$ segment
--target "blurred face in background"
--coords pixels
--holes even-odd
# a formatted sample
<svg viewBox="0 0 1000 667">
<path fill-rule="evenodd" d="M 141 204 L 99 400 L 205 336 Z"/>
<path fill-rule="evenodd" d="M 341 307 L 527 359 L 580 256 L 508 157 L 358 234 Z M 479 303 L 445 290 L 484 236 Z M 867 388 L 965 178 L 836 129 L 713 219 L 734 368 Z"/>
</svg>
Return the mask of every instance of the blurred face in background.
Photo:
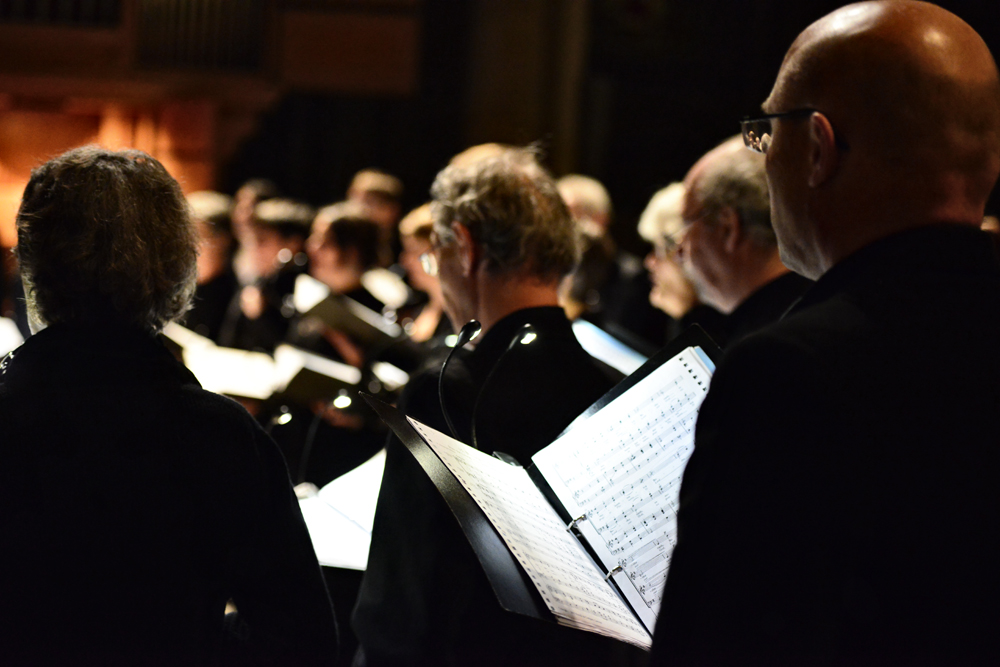
<svg viewBox="0 0 1000 667">
<path fill-rule="evenodd" d="M 652 285 L 649 298 L 652 305 L 676 319 L 683 317 L 698 300 L 694 289 L 677 260 L 676 254 L 677 246 L 672 238 L 665 237 L 654 244 L 654 250 L 648 254 L 645 260 L 645 266 L 649 272 Z"/>
<path fill-rule="evenodd" d="M 367 217 L 376 222 L 385 233 L 392 233 L 399 221 L 401 212 L 399 203 L 387 195 L 377 192 L 352 189 L 348 193 L 348 199 L 361 205 Z"/>
<path fill-rule="evenodd" d="M 197 262 L 198 284 L 206 283 L 225 272 L 229 265 L 231 249 L 234 242 L 233 237 L 226 232 L 203 220 L 195 219 L 195 225 L 199 239 L 199 252 Z"/>
<path fill-rule="evenodd" d="M 425 253 L 430 253 L 433 249 L 429 239 L 416 236 L 401 236 L 402 250 L 399 256 L 399 262 L 406 272 L 410 284 L 416 289 L 433 296 L 435 292 L 439 291 L 439 284 L 437 278 L 426 273 L 422 267 L 420 257 Z"/>
<path fill-rule="evenodd" d="M 325 239 L 327 231 L 331 223 L 329 219 L 321 216 L 317 216 L 312 225 L 309 236 L 306 242 L 306 250 L 311 260 L 314 254 L 320 251 Z"/>
<path fill-rule="evenodd" d="M 356 251 L 348 251 L 336 244 L 330 236 L 325 234 L 319 242 L 310 242 L 307 249 L 310 262 L 310 274 L 335 291 L 340 292 L 348 291 L 357 286 L 362 272 L 358 266 Z"/>
<path fill-rule="evenodd" d="M 254 208 L 259 200 L 255 192 L 241 187 L 234 197 L 234 204 L 231 217 L 234 236 L 240 244 L 245 246 L 252 242 L 250 238 L 252 233 Z"/>
<path fill-rule="evenodd" d="M 253 261 L 253 266 L 258 276 L 267 277 L 276 273 L 283 264 L 291 260 L 294 255 L 302 251 L 304 243 L 303 238 L 298 236 L 285 237 L 276 229 L 265 224 L 253 223 L 250 227 L 249 242 L 247 249 L 251 254 Z"/>
</svg>

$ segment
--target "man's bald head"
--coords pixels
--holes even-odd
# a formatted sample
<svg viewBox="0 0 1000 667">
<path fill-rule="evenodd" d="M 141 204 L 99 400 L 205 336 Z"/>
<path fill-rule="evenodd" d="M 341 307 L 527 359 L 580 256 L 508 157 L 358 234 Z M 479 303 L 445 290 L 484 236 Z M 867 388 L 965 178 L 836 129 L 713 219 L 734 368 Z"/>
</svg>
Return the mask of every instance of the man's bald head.
<svg viewBox="0 0 1000 667">
<path fill-rule="evenodd" d="M 907 0 L 885 0 L 848 5 L 815 22 L 796 39 L 786 56 L 773 89 L 763 108 L 770 113 L 806 108 L 818 109 L 826 120 L 818 123 L 815 115 L 797 131 L 809 133 L 810 140 L 822 140 L 824 122 L 839 148 L 819 174 L 810 172 L 805 163 L 799 164 L 819 199 L 809 202 L 799 198 L 798 207 L 821 222 L 825 214 L 863 216 L 903 218 L 896 229 L 866 226 L 869 241 L 907 227 L 936 222 L 977 223 L 1000 170 L 1000 79 L 994 59 L 980 36 L 958 16 L 932 4 Z M 772 186 L 779 200 L 788 184 L 778 179 Z M 781 129 L 797 121 L 777 121 L 774 140 L 778 142 Z M 769 163 L 779 158 L 769 153 Z"/>
</svg>

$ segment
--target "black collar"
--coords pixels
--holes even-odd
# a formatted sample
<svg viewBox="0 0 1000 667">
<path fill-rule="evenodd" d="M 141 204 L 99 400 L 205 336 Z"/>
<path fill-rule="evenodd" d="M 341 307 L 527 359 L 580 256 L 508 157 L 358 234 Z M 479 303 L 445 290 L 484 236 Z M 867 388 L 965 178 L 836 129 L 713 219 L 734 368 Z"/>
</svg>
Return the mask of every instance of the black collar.
<svg viewBox="0 0 1000 667">
<path fill-rule="evenodd" d="M 91 383 L 124 383 L 128 382 L 200 386 L 192 374 L 172 356 L 154 334 L 128 327 L 114 326 L 85 326 L 66 324 L 54 324 L 31 336 L 5 360 L 4 368 L 0 372 L 0 381 L 9 389 L 39 385 Z"/>
<path fill-rule="evenodd" d="M 470 356 L 470 362 L 477 365 L 481 361 L 490 365 L 504 352 L 526 324 L 532 324 L 540 338 L 543 335 L 546 343 L 560 340 L 575 339 L 571 325 L 561 307 L 554 306 L 521 309 L 508 315 L 493 325 L 476 344 L 474 352 Z"/>
<path fill-rule="evenodd" d="M 918 276 L 931 276 L 946 272 L 967 274 L 985 272 L 995 276 L 1000 269 L 1000 246 L 995 235 L 982 231 L 977 228 L 954 224 L 943 224 L 905 231 L 877 241 L 852 254 L 826 272 L 789 312 L 795 312 L 828 299 L 836 293 L 871 289 L 875 287 L 913 281 Z"/>
</svg>

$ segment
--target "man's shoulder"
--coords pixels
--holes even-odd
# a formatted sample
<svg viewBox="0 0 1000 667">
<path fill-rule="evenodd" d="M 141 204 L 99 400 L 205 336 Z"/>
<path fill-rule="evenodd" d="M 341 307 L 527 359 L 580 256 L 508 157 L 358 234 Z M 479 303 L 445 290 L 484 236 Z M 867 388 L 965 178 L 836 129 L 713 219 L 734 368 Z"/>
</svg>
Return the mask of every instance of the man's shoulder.
<svg viewBox="0 0 1000 667">
<path fill-rule="evenodd" d="M 214 424 L 217 428 L 225 428 L 244 432 L 249 436 L 256 436 L 264 434 L 263 429 L 245 407 L 234 399 L 205 390 L 194 384 L 181 386 L 177 394 L 177 401 L 194 422 L 210 424 Z"/>
<path fill-rule="evenodd" d="M 723 364 L 738 360 L 767 357 L 773 360 L 793 356 L 798 363 L 807 358 L 820 358 L 839 348 L 845 339 L 861 335 L 866 326 L 866 316 L 850 300 L 837 297 L 790 313 L 783 318 L 762 327 L 734 343 L 724 354 Z"/>
<path fill-rule="evenodd" d="M 780 319 L 808 290 L 814 282 L 793 273 L 787 272 L 761 287 L 741 303 L 726 319 L 726 326 L 729 344 L 733 344 L 756 331 Z"/>
</svg>

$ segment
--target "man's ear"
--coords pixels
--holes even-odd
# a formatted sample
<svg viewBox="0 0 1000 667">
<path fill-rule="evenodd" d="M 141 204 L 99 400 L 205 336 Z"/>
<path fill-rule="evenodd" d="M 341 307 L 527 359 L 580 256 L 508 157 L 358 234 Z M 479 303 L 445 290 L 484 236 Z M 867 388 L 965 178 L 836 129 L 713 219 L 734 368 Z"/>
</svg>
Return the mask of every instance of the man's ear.
<svg viewBox="0 0 1000 667">
<path fill-rule="evenodd" d="M 450 228 L 455 236 L 456 250 L 463 277 L 470 277 L 475 272 L 478 262 L 478 248 L 472 237 L 470 230 L 464 225 L 456 221 L 453 221 Z"/>
<path fill-rule="evenodd" d="M 825 115 L 816 111 L 809 119 L 809 164 L 808 183 L 810 187 L 819 187 L 831 179 L 838 169 L 840 154 L 836 142 L 835 134 L 831 124 Z"/>
<path fill-rule="evenodd" d="M 722 236 L 723 247 L 727 253 L 733 254 L 743 239 L 744 234 L 742 221 L 738 213 L 733 207 L 725 206 L 715 215 L 715 223 L 718 227 Z"/>
</svg>

